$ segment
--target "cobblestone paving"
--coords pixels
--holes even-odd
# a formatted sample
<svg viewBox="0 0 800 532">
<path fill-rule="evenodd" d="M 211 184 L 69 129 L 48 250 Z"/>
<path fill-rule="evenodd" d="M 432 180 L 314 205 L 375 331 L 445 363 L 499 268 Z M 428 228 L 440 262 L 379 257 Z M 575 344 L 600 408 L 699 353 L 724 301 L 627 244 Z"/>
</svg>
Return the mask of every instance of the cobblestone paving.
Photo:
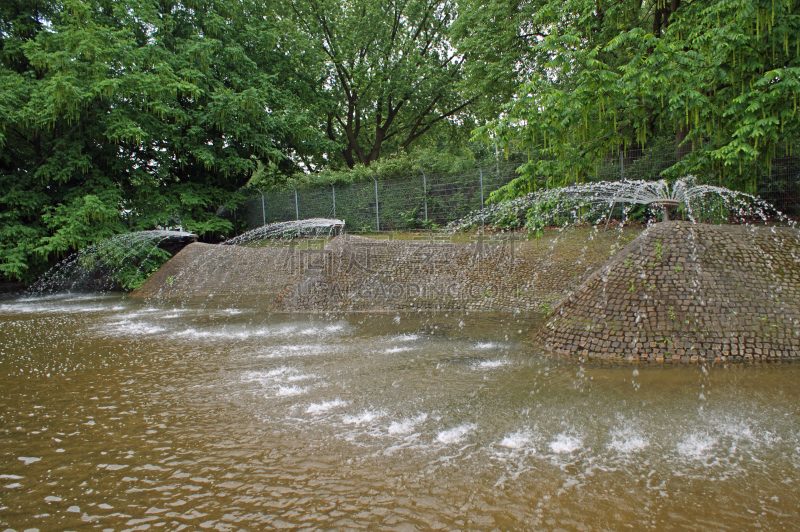
<svg viewBox="0 0 800 532">
<path fill-rule="evenodd" d="M 534 338 L 551 351 L 573 355 L 662 361 L 737 360 L 767 360 L 796 359 L 800 353 L 800 232 L 790 228 L 694 225 L 684 221 L 657 224 L 644 232 L 587 279 L 581 286 L 561 302 Z"/>
</svg>

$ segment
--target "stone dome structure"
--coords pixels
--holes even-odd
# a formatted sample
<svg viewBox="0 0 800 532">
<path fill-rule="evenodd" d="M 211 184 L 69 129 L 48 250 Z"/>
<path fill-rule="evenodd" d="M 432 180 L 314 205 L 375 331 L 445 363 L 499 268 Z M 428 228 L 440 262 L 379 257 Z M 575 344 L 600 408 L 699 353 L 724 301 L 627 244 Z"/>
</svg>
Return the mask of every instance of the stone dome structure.
<svg viewBox="0 0 800 532">
<path fill-rule="evenodd" d="M 800 231 L 789 227 L 777 228 L 761 226 L 719 226 L 681 222 L 666 222 L 649 227 L 583 282 L 581 286 L 558 304 L 534 338 L 548 350 L 569 355 L 647 360 L 756 360 L 792 359 L 800 357 Z"/>
</svg>

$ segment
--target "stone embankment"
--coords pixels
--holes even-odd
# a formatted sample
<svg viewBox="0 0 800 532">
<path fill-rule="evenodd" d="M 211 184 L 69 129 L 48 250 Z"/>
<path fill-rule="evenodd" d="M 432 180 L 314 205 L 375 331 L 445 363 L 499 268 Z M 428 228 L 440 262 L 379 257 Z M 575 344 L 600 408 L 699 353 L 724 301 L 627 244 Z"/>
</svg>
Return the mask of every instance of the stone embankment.
<svg viewBox="0 0 800 532">
<path fill-rule="evenodd" d="M 372 239 L 342 234 L 328 242 L 320 240 L 299 240 L 290 245 L 277 245 L 254 248 L 192 244 L 175 256 L 134 293 L 134 297 L 170 300 L 206 300 L 221 296 L 238 304 L 258 306 L 267 310 L 314 312 L 337 311 L 442 310 L 548 311 L 571 290 L 575 288 L 609 257 L 609 250 L 621 247 L 620 240 L 634 238 L 635 231 L 596 233 L 587 230 L 555 232 L 537 241 L 522 241 L 514 236 L 478 237 L 467 243 L 454 242 L 450 237 L 423 237 L 419 240 Z"/>
<path fill-rule="evenodd" d="M 596 357 L 623 357 L 640 360 L 759 360 L 796 359 L 800 353 L 800 232 L 791 228 L 695 225 L 685 222 L 658 223 L 645 231 L 588 278 L 582 285 L 559 304 L 535 337 L 548 350 L 566 354 Z"/>
</svg>

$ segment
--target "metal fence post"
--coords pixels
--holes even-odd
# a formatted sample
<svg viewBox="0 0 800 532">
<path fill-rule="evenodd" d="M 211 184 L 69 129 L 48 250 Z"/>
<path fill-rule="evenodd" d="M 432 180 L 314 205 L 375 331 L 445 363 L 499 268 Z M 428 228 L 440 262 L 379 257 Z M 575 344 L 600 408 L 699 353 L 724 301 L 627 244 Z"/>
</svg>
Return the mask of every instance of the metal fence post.
<svg viewBox="0 0 800 532">
<path fill-rule="evenodd" d="M 620 181 L 624 181 L 624 171 L 623 156 L 623 152 L 621 148 L 620 151 Z"/>
<path fill-rule="evenodd" d="M 262 199 L 262 209 L 263 225 L 266 225 L 265 210 L 265 203 L 263 191 L 262 191 L 259 189 Z"/>
<path fill-rule="evenodd" d="M 479 164 L 479 179 L 480 183 L 481 203 L 481 209 L 483 212 L 484 200 L 484 190 L 483 186 L 482 169 Z"/>
<path fill-rule="evenodd" d="M 336 218 L 336 200 L 335 189 L 335 185 L 332 185 L 332 190 L 333 210 L 333 217 Z"/>
<path fill-rule="evenodd" d="M 423 176 L 423 190 L 424 208 L 425 220 L 427 223 L 428 219 L 427 193 L 426 176 L 423 170 L 420 167 L 420 170 Z"/>
<path fill-rule="evenodd" d="M 290 184 L 291 187 L 294 191 L 295 200 L 296 212 L 296 220 L 299 220 L 299 208 L 297 191 L 294 185 Z"/>
<path fill-rule="evenodd" d="M 379 207 L 378 188 L 377 181 L 371 172 L 372 181 L 373 179 L 375 186 L 375 199 L 376 205 L 375 203 L 376 217 L 376 224 L 377 232 L 380 232 L 379 211 Z"/>
<path fill-rule="evenodd" d="M 480 165 L 478 163 L 479 171 L 480 190 L 481 196 L 481 211 L 482 227 L 484 224 L 484 193 L 483 186 L 482 169 Z"/>
</svg>

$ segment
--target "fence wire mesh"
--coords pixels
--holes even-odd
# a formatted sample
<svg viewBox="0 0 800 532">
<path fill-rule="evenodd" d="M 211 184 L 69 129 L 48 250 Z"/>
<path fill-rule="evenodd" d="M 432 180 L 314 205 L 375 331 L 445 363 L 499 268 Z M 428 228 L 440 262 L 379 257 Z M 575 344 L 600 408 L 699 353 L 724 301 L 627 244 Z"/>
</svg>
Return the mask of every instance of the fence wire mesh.
<svg viewBox="0 0 800 532">
<path fill-rule="evenodd" d="M 395 230 L 410 230 L 444 225 L 482 207 L 482 191 L 484 200 L 494 190 L 506 184 L 516 176 L 515 171 L 517 165 L 506 165 L 474 170 L 471 174 L 455 175 L 422 174 L 401 179 L 373 181 L 353 184 L 345 187 L 332 187 L 303 190 L 270 192 L 248 198 L 240 210 L 249 229 L 266 224 L 296 219 L 317 218 L 336 218 L 345 220 L 348 230 L 354 232 L 365 232 Z"/>
<path fill-rule="evenodd" d="M 588 177 L 593 181 L 641 180 L 650 181 L 662 179 L 662 173 L 679 162 L 674 147 L 663 149 L 630 149 L 609 157 L 598 167 L 594 175 Z M 755 179 L 755 188 L 748 190 L 786 214 L 800 214 L 800 158 L 793 156 L 773 158 L 769 169 L 757 172 Z M 718 177 L 706 177 L 708 183 L 717 185 L 722 184 Z"/>
<path fill-rule="evenodd" d="M 759 178 L 758 196 L 770 203 L 783 212 L 791 214 L 800 214 L 800 157 L 782 157 L 773 159 L 770 171 Z"/>
<path fill-rule="evenodd" d="M 310 218 L 336 218 L 344 220 L 350 232 L 365 232 L 419 229 L 445 225 L 481 208 L 482 200 L 517 176 L 515 172 L 518 165 L 497 165 L 461 175 L 420 173 L 406 178 L 358 183 L 347 186 L 270 192 L 248 198 L 239 211 L 249 229 L 271 223 Z M 641 150 L 631 149 L 607 158 L 588 179 L 595 181 L 640 180 L 656 180 L 662 178 L 661 173 L 675 164 L 677 159 L 674 149 L 656 150 Z M 800 159 L 796 157 L 775 158 L 769 171 L 757 178 L 757 194 L 783 212 L 800 215 Z M 538 179 L 541 184 L 561 185 L 573 184 L 542 176 Z"/>
</svg>

